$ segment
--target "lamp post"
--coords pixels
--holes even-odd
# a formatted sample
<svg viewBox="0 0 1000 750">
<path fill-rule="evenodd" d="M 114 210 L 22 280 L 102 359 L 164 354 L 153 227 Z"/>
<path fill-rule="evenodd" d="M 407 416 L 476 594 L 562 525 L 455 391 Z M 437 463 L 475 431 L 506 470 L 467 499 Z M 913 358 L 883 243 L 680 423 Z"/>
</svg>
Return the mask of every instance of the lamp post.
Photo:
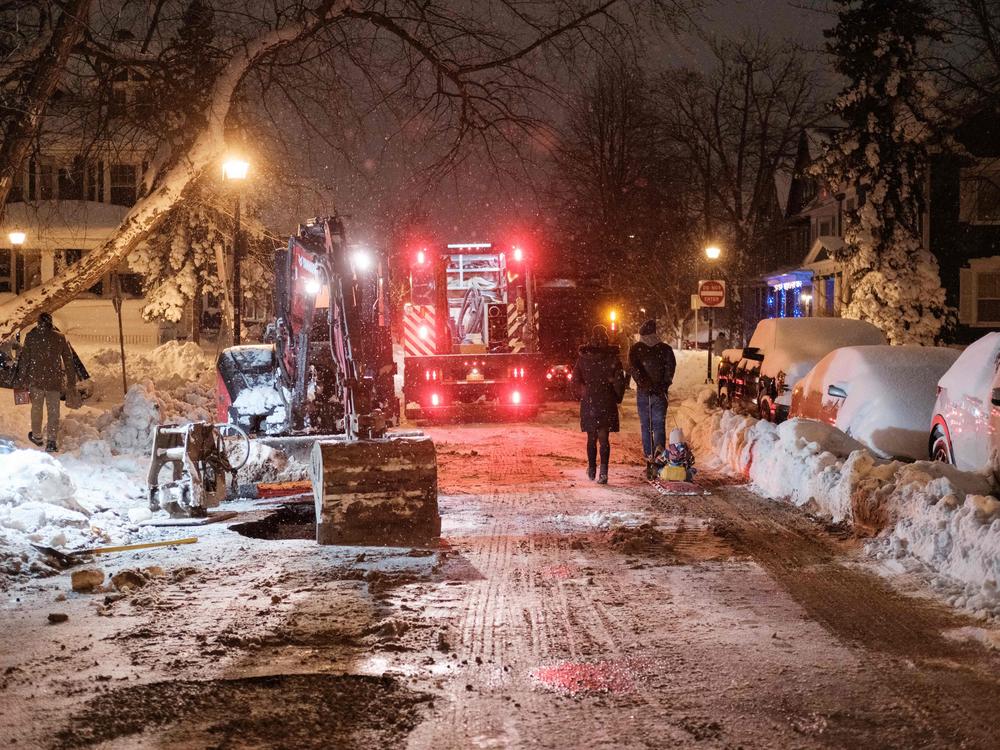
<svg viewBox="0 0 1000 750">
<path fill-rule="evenodd" d="M 12 286 L 15 293 L 21 292 L 17 287 L 17 275 L 16 271 L 17 265 L 17 254 L 26 241 L 26 235 L 25 231 L 15 230 L 9 233 L 8 238 L 12 247 L 10 263 L 11 261 Z"/>
<path fill-rule="evenodd" d="M 233 258 L 232 305 L 233 345 L 240 345 L 241 339 L 242 295 L 241 278 L 241 224 L 239 183 L 246 179 L 249 168 L 249 162 L 237 157 L 229 157 L 223 164 L 223 174 L 226 181 L 236 186 L 235 192 Z"/>
<path fill-rule="evenodd" d="M 710 384 L 714 383 L 712 368 L 713 350 L 713 337 L 714 309 L 709 308 L 706 315 L 708 326 L 707 355 L 707 367 L 706 384 Z M 711 269 L 711 262 L 716 261 L 721 257 L 721 248 L 714 244 L 709 244 L 705 249 L 705 256 L 708 262 L 707 267 Z"/>
</svg>

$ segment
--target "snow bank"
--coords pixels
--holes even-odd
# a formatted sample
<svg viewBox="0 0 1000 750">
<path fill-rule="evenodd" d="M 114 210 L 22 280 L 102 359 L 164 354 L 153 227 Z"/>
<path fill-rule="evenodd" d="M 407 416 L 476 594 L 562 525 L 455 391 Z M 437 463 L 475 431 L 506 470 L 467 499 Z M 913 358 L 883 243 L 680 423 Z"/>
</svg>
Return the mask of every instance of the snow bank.
<svg viewBox="0 0 1000 750">
<path fill-rule="evenodd" d="M 686 433 L 701 466 L 748 479 L 754 491 L 770 499 L 785 500 L 834 522 L 846 522 L 874 536 L 866 549 L 874 558 L 897 561 L 904 566 L 932 571 L 937 587 L 948 592 L 952 603 L 982 615 L 1000 615 L 1000 501 L 991 495 L 991 482 L 984 476 L 960 471 L 951 466 L 925 461 L 905 463 L 880 459 L 838 429 L 824 423 L 796 418 L 777 425 L 714 408 L 714 393 L 709 388 L 685 402 L 674 411 L 673 418 Z"/>
<path fill-rule="evenodd" d="M 698 392 L 705 387 L 707 364 L 707 350 L 681 350 L 675 349 L 674 352 L 677 364 L 672 384 L 669 391 L 671 400 L 685 400 L 696 396 Z M 720 359 L 717 353 L 713 361 L 713 372 L 717 369 Z"/>
<path fill-rule="evenodd" d="M 153 429 L 159 423 L 214 419 L 214 359 L 192 343 L 172 342 L 143 353 L 126 352 L 130 388 L 122 401 L 121 392 L 120 356 L 117 350 L 104 348 L 80 352 L 95 382 L 94 396 L 80 411 L 63 410 L 59 443 L 63 452 L 53 456 L 31 449 L 0 455 L 0 578 L 49 571 L 48 561 L 32 547 L 32 543 L 69 550 L 110 543 L 127 543 L 157 536 L 157 530 L 136 525 L 149 516 L 145 487 Z M 0 406 L 0 431 L 16 437 L 26 446 L 28 409 L 8 403 Z"/>
</svg>

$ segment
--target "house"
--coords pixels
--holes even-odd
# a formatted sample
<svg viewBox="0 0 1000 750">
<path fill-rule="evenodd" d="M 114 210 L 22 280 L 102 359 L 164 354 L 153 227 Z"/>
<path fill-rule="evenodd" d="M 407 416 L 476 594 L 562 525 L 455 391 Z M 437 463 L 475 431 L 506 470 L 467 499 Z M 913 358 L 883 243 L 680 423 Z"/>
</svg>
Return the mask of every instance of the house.
<svg viewBox="0 0 1000 750">
<path fill-rule="evenodd" d="M 938 260 L 947 303 L 958 310 L 959 324 L 952 334 L 955 343 L 969 343 L 987 331 L 1000 328 L 1000 132 L 995 114 L 984 112 L 966 121 L 953 135 L 966 153 L 937 153 L 931 157 L 926 185 L 926 207 L 922 222 L 923 244 Z M 748 323 L 771 317 L 839 316 L 850 299 L 850 283 L 838 258 L 844 250 L 844 214 L 855 209 L 856 195 L 853 188 L 836 193 L 807 172 L 827 135 L 822 132 L 802 132 L 793 177 L 788 191 L 781 262 L 772 264 L 751 287 L 747 308 Z"/>
</svg>

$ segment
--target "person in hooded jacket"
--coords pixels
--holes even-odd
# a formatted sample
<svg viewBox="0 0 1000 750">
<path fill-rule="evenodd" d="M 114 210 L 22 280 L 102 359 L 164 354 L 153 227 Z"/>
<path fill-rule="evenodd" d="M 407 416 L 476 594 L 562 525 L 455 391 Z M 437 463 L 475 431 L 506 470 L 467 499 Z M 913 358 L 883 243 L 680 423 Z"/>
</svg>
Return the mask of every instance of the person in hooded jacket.
<svg viewBox="0 0 1000 750">
<path fill-rule="evenodd" d="M 668 393 L 676 368 L 676 358 L 670 346 L 661 340 L 657 333 L 655 320 L 646 320 L 639 329 L 639 340 L 630 347 L 628 358 L 630 375 L 636 384 L 638 414 L 641 427 L 643 450 L 647 463 L 647 475 L 653 465 L 654 457 L 658 450 L 664 450 L 666 437 L 665 430 Z"/>
<path fill-rule="evenodd" d="M 572 376 L 580 397 L 580 418 L 581 430 L 587 434 L 588 477 L 602 484 L 607 484 L 610 453 L 609 434 L 620 430 L 618 408 L 624 393 L 626 383 L 624 371 L 621 364 L 619 346 L 610 344 L 607 329 L 598 325 L 593 328 L 590 343 L 580 348 Z M 599 475 L 597 465 L 598 453 L 600 460 Z"/>
<path fill-rule="evenodd" d="M 39 316 L 36 326 L 26 335 L 22 349 L 17 359 L 17 371 L 15 377 L 15 388 L 29 390 L 31 406 L 31 430 L 28 435 L 29 441 L 40 446 L 44 443 L 41 434 L 43 407 L 46 413 L 46 451 L 56 452 L 60 413 L 60 402 L 63 390 L 75 393 L 76 377 L 73 354 L 65 336 L 54 328 L 51 314 L 42 312 Z"/>
</svg>

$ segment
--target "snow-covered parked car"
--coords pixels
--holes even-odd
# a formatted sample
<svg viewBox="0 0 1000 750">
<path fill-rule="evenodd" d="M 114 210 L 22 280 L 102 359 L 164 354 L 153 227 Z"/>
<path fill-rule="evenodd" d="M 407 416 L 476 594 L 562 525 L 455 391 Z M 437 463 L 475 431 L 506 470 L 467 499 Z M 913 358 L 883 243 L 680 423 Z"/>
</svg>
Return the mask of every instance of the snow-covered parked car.
<svg viewBox="0 0 1000 750">
<path fill-rule="evenodd" d="M 931 422 L 930 449 L 932 458 L 952 464 L 963 470 L 981 473 L 1000 471 L 1000 371 L 1000 333 L 994 332 L 986 335 L 967 347 L 952 366 L 939 380 L 937 386 L 937 397 Z"/>
<path fill-rule="evenodd" d="M 864 445 L 880 457 L 925 460 L 928 456 L 926 429 L 934 410 L 936 384 L 959 357 L 961 351 L 940 347 L 904 346 L 842 346 L 821 359 L 793 389 L 790 416 L 818 420 L 834 426 Z"/>
<path fill-rule="evenodd" d="M 836 318 L 778 318 L 759 321 L 747 347 L 741 350 L 726 350 L 720 366 L 717 380 L 719 401 L 723 407 L 738 403 L 754 412 L 762 419 L 779 422 L 787 417 L 791 404 L 792 390 L 800 379 L 831 351 L 844 346 L 883 345 L 887 343 L 883 333 L 876 326 L 862 321 Z"/>
</svg>

